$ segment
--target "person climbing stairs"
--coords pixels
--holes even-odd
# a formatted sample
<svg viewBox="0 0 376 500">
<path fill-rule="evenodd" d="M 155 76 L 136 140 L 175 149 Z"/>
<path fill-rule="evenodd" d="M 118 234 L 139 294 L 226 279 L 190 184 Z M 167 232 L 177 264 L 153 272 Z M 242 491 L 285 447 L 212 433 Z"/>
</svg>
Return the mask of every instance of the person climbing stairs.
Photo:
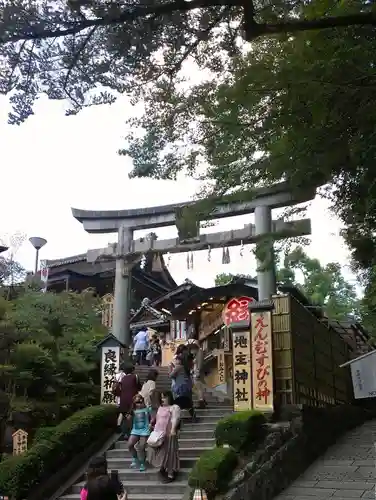
<svg viewBox="0 0 376 500">
<path fill-rule="evenodd" d="M 176 481 L 164 485 L 160 480 L 158 470 L 149 467 L 144 473 L 130 468 L 132 458 L 127 448 L 127 442 L 119 439 L 106 453 L 108 465 L 108 470 L 118 470 L 119 478 L 123 483 L 128 493 L 128 500 L 181 500 L 186 490 L 188 482 L 188 475 L 194 464 L 205 450 L 210 449 L 215 445 L 214 432 L 217 422 L 226 415 L 233 412 L 231 401 L 223 396 L 210 391 L 205 394 L 208 405 L 206 409 L 197 409 L 198 422 L 192 422 L 187 412 L 182 412 L 182 426 L 179 437 L 180 471 Z M 171 383 L 167 367 L 158 367 L 159 375 L 157 381 L 157 390 L 161 392 L 170 390 Z M 83 479 L 72 486 L 58 500 L 79 500 L 81 488 L 85 484 Z M 143 383 L 151 367 L 143 366 L 138 366 L 136 371 Z"/>
</svg>

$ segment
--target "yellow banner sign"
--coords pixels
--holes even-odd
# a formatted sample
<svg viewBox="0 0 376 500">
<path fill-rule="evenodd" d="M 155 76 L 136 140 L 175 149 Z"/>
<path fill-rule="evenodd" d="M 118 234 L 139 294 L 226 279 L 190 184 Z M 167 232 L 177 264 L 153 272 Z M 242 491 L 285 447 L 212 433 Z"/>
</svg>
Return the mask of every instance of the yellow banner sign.
<svg viewBox="0 0 376 500">
<path fill-rule="evenodd" d="M 252 408 L 266 412 L 270 412 L 274 410 L 273 372 L 272 327 L 272 318 L 270 310 L 261 312 L 252 312 L 251 317 L 252 353 L 252 369 L 253 401 Z"/>
<path fill-rule="evenodd" d="M 218 385 L 225 384 L 226 382 L 226 372 L 225 355 L 223 350 L 219 350 L 217 356 L 217 361 L 218 381 Z"/>
<path fill-rule="evenodd" d="M 251 340 L 249 331 L 245 331 L 243 332 L 233 332 L 233 369 L 234 393 L 234 407 L 235 411 L 249 410 L 252 406 L 251 383 L 251 351 L 250 346 Z"/>
</svg>

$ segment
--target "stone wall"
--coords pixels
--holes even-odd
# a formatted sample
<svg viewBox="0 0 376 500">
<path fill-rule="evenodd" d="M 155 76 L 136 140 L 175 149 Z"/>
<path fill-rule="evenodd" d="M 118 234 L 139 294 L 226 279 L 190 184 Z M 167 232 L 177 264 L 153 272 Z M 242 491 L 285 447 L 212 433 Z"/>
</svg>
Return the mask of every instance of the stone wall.
<svg viewBox="0 0 376 500">
<path fill-rule="evenodd" d="M 269 424 L 269 432 L 262 446 L 253 456 L 243 470 L 232 481 L 228 492 L 222 498 L 226 500 L 240 500 L 252 498 L 252 500 L 271 500 L 305 471 L 307 467 L 344 433 L 375 416 L 375 412 L 359 407 L 342 405 L 337 407 L 327 408 L 316 408 L 292 407 L 286 411 L 291 419 L 284 423 Z"/>
</svg>

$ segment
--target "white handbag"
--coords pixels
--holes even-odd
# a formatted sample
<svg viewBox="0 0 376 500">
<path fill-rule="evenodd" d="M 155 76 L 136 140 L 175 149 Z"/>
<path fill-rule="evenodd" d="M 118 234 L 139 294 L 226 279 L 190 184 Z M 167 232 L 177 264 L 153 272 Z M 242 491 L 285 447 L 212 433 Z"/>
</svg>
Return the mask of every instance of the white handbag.
<svg viewBox="0 0 376 500">
<path fill-rule="evenodd" d="M 147 441 L 147 445 L 153 448 L 158 448 L 162 445 L 165 438 L 165 433 L 162 431 L 152 431 Z"/>
</svg>

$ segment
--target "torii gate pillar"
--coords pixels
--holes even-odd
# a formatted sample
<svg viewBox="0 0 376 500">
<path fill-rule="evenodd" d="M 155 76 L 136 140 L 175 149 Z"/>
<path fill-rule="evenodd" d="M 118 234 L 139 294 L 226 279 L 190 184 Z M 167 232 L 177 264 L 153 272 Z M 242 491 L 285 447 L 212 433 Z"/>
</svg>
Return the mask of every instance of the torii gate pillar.
<svg viewBox="0 0 376 500">
<path fill-rule="evenodd" d="M 128 253 L 131 248 L 133 237 L 133 230 L 123 226 L 118 230 L 118 243 L 117 248 L 118 258 L 116 259 L 115 276 L 114 297 L 113 320 L 112 333 L 121 343 L 129 347 L 132 341 L 130 330 L 130 315 L 131 293 L 131 277 L 133 262 L 127 262 L 124 258 L 120 258 L 120 256 Z"/>
<path fill-rule="evenodd" d="M 263 241 L 258 245 L 256 245 L 257 269 L 258 297 L 258 301 L 270 300 L 271 296 L 276 294 L 276 275 L 274 253 L 272 239 Z M 263 205 L 255 207 L 255 226 L 256 236 L 272 234 L 272 209 L 268 206 Z"/>
</svg>

